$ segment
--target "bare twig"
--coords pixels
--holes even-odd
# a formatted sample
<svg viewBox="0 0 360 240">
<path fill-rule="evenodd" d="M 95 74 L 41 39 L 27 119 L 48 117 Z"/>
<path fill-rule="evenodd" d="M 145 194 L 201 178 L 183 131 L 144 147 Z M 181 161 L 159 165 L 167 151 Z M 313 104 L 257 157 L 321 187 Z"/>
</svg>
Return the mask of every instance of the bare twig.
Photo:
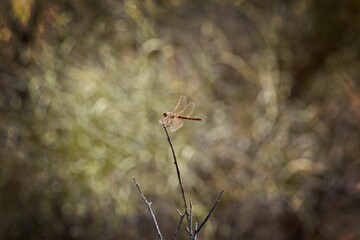
<svg viewBox="0 0 360 240">
<path fill-rule="evenodd" d="M 194 232 L 196 233 L 198 229 L 198 222 L 195 223 L 195 228 Z M 195 234 L 194 239 L 195 240 L 197 239 L 197 234 Z"/>
<path fill-rule="evenodd" d="M 161 240 L 163 239 L 161 234 L 160 229 L 157 222 L 155 215 L 151 207 L 152 202 L 149 202 L 146 198 L 143 192 L 142 191 L 140 186 L 134 176 L 133 179 L 140 193 L 142 198 L 147 206 L 150 213 L 152 217 L 158 235 L 158 239 Z"/>
<path fill-rule="evenodd" d="M 177 234 L 178 234 L 184 218 L 186 214 L 185 213 L 183 214 L 178 210 L 177 210 L 180 216 L 180 220 L 178 224 L 177 228 L 174 235 L 174 240 L 177 238 Z"/>
<path fill-rule="evenodd" d="M 192 208 L 192 202 L 190 198 L 190 206 L 189 219 L 190 217 L 189 230 L 190 240 L 191 240 L 193 235 L 192 226 L 192 220 L 193 216 L 192 213 L 193 215 Z"/>
<path fill-rule="evenodd" d="M 163 127 L 166 133 L 167 137 L 167 139 L 169 143 L 172 153 L 174 160 L 174 164 L 176 168 L 178 179 L 181 191 L 184 204 L 185 212 L 184 214 L 186 215 L 187 221 L 189 225 L 189 229 L 190 227 L 190 219 L 188 207 L 187 203 L 186 196 L 182 182 L 179 167 L 177 161 L 176 155 L 168 132 L 165 125 L 163 125 Z"/>
<path fill-rule="evenodd" d="M 216 200 L 211 209 L 206 217 L 203 222 L 202 222 L 197 230 L 195 230 L 194 235 L 195 236 L 200 232 L 202 228 L 205 224 L 214 210 L 220 199 L 224 191 L 224 189 L 222 189 Z"/>
</svg>

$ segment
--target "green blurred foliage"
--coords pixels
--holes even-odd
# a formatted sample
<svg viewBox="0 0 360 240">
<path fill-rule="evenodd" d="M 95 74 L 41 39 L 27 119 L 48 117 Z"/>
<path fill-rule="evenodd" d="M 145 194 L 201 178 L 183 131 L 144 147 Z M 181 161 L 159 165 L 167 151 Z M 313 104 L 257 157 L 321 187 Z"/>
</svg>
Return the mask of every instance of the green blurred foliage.
<svg viewBox="0 0 360 240">
<path fill-rule="evenodd" d="M 154 209 L 164 236 L 169 239 L 175 230 L 178 219 L 176 209 L 182 206 L 177 179 L 165 133 L 158 121 L 162 112 L 172 110 L 180 94 L 197 103 L 194 115 L 206 120 L 201 123 L 185 123 L 184 127 L 172 135 L 187 193 L 193 201 L 196 221 L 201 221 L 207 213 L 220 190 L 225 189 L 223 198 L 201 234 L 201 239 L 291 239 L 359 239 L 360 233 L 356 224 L 360 218 L 359 149 L 359 60 L 360 4 L 355 0 L 338 1 L 332 0 L 300 1 L 185 1 L 125 0 L 121 1 L 79 0 L 33 1 L 9 0 L 1 2 L 0 13 L 0 149 L 0 239 L 155 239 L 156 235 L 149 215 L 131 179 L 135 175 Z"/>
</svg>

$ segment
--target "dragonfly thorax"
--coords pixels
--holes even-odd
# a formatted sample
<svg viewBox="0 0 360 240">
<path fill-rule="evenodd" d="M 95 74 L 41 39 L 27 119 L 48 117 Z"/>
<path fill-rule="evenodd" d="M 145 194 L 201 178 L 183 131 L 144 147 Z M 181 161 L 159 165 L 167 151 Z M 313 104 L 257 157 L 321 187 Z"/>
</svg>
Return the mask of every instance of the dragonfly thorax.
<svg viewBox="0 0 360 240">
<path fill-rule="evenodd" d="M 173 118 L 177 115 L 173 112 L 165 112 L 161 115 L 163 115 L 163 117 L 166 117 Z"/>
</svg>

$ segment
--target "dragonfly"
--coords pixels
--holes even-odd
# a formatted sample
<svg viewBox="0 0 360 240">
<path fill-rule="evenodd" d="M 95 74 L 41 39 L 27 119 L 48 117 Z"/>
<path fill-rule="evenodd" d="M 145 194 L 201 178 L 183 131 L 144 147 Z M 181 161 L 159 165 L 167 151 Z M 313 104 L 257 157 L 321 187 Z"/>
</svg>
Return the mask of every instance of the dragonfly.
<svg viewBox="0 0 360 240">
<path fill-rule="evenodd" d="M 165 112 L 162 114 L 162 118 L 158 122 L 166 127 L 169 127 L 171 132 L 174 132 L 179 129 L 183 126 L 183 120 L 202 121 L 202 119 L 200 118 L 190 117 L 195 107 L 195 103 L 190 101 L 187 105 L 186 102 L 186 97 L 181 95 L 174 109 L 170 112 Z"/>
</svg>

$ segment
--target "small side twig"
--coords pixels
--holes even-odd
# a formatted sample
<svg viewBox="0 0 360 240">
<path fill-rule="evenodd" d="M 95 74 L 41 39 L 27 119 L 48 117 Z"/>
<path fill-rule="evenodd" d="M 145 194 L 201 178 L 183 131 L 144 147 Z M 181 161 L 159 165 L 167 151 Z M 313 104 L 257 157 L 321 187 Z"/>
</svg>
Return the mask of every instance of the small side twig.
<svg viewBox="0 0 360 240">
<path fill-rule="evenodd" d="M 177 234 L 178 234 L 182 224 L 183 220 L 185 216 L 185 212 L 183 215 L 180 211 L 181 210 L 177 210 L 180 216 L 180 220 L 176 229 L 174 236 L 174 240 L 177 238 Z"/>
<path fill-rule="evenodd" d="M 151 207 L 152 202 L 149 202 L 146 198 L 142 190 L 135 177 L 133 177 L 133 179 L 136 185 L 138 190 L 140 193 L 142 198 L 147 206 L 150 213 L 152 217 L 158 235 L 158 239 L 161 240 L 163 239 L 161 234 L 160 229 L 157 222 L 155 215 Z"/>
<path fill-rule="evenodd" d="M 224 189 L 222 189 L 216 200 L 208 214 L 197 230 L 195 230 L 194 235 L 196 236 L 201 230 L 211 215 L 219 201 L 224 191 Z"/>
<path fill-rule="evenodd" d="M 190 214 L 189 219 L 190 217 L 189 231 L 190 239 L 192 239 L 193 232 L 192 227 L 192 220 L 193 216 L 192 207 L 192 202 L 190 198 L 190 209 L 189 216 Z"/>
<path fill-rule="evenodd" d="M 195 228 L 194 232 L 196 233 L 198 229 L 198 222 L 195 223 Z M 196 234 L 195 233 L 194 240 L 196 240 L 198 235 Z"/>
</svg>

